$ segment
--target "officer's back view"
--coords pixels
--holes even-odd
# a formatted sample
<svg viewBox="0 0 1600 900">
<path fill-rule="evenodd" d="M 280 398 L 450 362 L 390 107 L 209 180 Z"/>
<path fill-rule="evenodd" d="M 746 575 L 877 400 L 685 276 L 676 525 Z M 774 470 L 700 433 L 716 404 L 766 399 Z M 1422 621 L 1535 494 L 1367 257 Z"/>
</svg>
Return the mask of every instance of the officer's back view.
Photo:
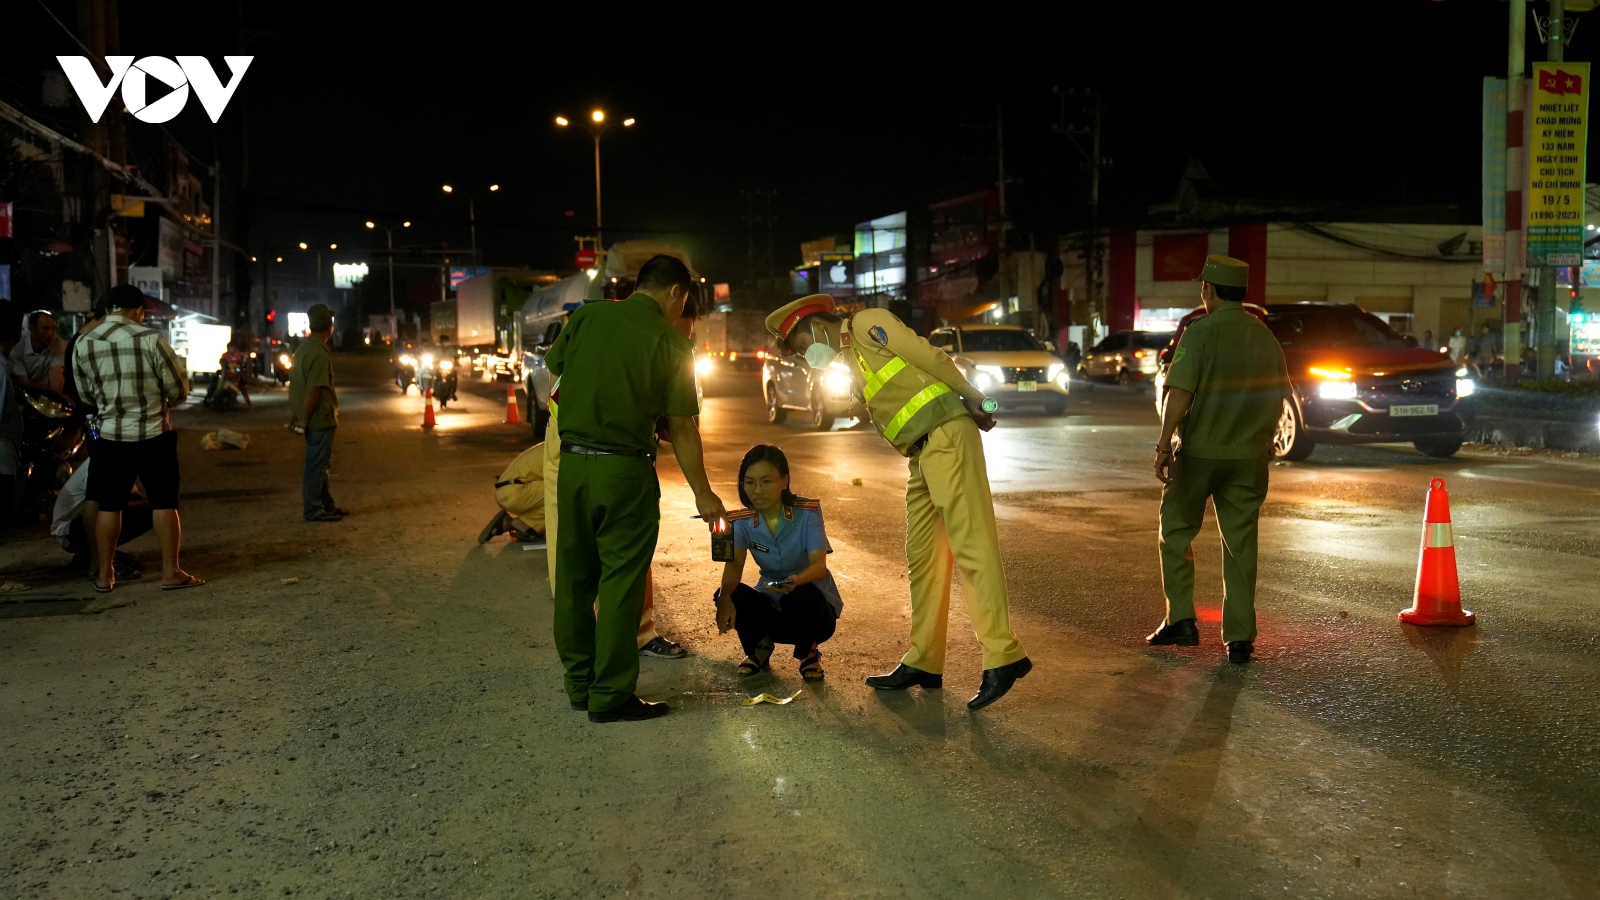
<svg viewBox="0 0 1600 900">
<path fill-rule="evenodd" d="M 1207 499 L 1214 503 L 1223 545 L 1224 598 L 1221 631 L 1231 663 L 1248 663 L 1257 631 L 1254 604 L 1259 510 L 1267 494 L 1270 446 L 1290 386 L 1281 347 L 1267 325 L 1243 308 L 1248 282 L 1248 264 L 1229 256 L 1211 255 L 1198 279 L 1207 315 L 1187 327 L 1171 362 L 1154 471 L 1164 485 L 1160 510 L 1160 550 L 1167 615 L 1161 627 L 1146 639 L 1151 645 L 1196 645 L 1199 641 L 1193 602 L 1194 566 L 1190 545 L 1201 527 Z"/>
</svg>

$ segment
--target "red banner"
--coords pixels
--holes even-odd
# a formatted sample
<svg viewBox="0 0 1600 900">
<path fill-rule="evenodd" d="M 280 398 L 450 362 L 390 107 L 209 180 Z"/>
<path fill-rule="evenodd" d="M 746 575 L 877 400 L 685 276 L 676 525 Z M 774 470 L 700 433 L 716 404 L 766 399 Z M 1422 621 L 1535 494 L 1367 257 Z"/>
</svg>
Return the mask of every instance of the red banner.
<svg viewBox="0 0 1600 900">
<path fill-rule="evenodd" d="M 13 203 L 8 201 L 0 204 L 0 238 L 9 238 L 13 237 L 13 228 L 12 224 L 13 210 Z"/>
<path fill-rule="evenodd" d="M 1205 233 L 1192 234 L 1158 234 L 1153 237 L 1152 281 L 1189 281 L 1195 278 L 1204 267 L 1209 250 L 1209 236 Z"/>
<path fill-rule="evenodd" d="M 1570 73 L 1564 70 L 1557 69 L 1553 71 L 1543 70 L 1538 72 L 1538 88 L 1540 92 L 1557 95 L 1564 94 L 1582 94 L 1582 84 L 1583 76 L 1579 73 Z"/>
</svg>

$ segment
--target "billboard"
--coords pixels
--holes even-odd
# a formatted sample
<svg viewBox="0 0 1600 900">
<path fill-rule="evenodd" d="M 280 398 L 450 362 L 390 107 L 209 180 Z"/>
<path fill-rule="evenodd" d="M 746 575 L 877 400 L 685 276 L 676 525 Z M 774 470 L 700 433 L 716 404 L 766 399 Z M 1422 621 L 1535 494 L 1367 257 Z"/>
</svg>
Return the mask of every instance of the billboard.
<svg viewBox="0 0 1600 900">
<path fill-rule="evenodd" d="M 1484 271 L 1498 273 L 1506 269 L 1506 208 L 1505 204 L 1506 154 L 1507 79 L 1486 76 L 1483 84 L 1481 150 L 1482 159 L 1481 174 L 1482 195 L 1481 202 Z"/>
<path fill-rule="evenodd" d="M 883 293 L 903 293 L 907 280 L 906 256 L 908 215 L 905 211 L 871 220 L 856 226 L 854 237 L 854 290 L 860 294 Z"/>
<path fill-rule="evenodd" d="M 851 296 L 854 292 L 854 276 L 852 270 L 853 254 L 845 252 L 826 252 L 820 254 L 819 261 L 818 292 L 838 297 Z"/>
<path fill-rule="evenodd" d="M 148 296 L 158 300 L 164 300 L 162 269 L 158 266 L 144 267 L 131 265 L 128 269 L 128 281 Z"/>
<path fill-rule="evenodd" d="M 1578 62 L 1535 62 L 1529 116 L 1527 216 L 1527 261 L 1529 265 L 1572 266 L 1582 264 L 1585 209 L 1585 164 L 1590 64 Z"/>
<path fill-rule="evenodd" d="M 464 280 L 491 273 L 490 267 L 452 267 L 449 271 L 449 283 L 452 290 L 457 289 Z"/>
<path fill-rule="evenodd" d="M 363 281 L 369 273 L 367 263 L 345 264 L 333 263 L 333 279 L 335 288 L 346 289 L 353 288 L 355 284 Z"/>
</svg>

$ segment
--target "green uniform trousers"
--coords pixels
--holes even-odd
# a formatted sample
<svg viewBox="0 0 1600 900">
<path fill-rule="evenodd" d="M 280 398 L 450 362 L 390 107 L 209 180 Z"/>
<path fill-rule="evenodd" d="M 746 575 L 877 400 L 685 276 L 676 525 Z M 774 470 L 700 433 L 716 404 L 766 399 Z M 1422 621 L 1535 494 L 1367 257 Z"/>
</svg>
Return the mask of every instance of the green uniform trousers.
<svg viewBox="0 0 1600 900">
<path fill-rule="evenodd" d="M 659 485 L 652 461 L 641 457 L 562 454 L 557 505 L 561 516 L 554 551 L 558 556 L 554 598 L 554 640 L 565 670 L 564 686 L 572 702 L 587 702 L 590 711 L 600 712 L 612 710 L 634 695 L 639 672 L 638 648 L 635 639 L 645 598 L 646 583 L 660 528 Z"/>
<path fill-rule="evenodd" d="M 1224 642 L 1256 639 L 1255 592 L 1257 575 L 1259 510 L 1268 493 L 1268 459 L 1205 459 L 1179 454 L 1172 465 L 1173 482 L 1163 488 L 1160 510 L 1160 552 L 1168 624 L 1195 617 L 1193 600 L 1195 576 L 1192 542 L 1202 526 L 1207 499 L 1213 500 L 1222 541 L 1224 594 L 1222 620 Z"/>
</svg>

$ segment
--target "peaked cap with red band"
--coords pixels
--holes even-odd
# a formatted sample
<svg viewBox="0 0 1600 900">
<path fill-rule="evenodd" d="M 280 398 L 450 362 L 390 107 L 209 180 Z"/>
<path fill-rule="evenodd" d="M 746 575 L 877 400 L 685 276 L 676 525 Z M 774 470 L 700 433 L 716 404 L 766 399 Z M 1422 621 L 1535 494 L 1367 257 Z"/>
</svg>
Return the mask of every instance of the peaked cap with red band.
<svg viewBox="0 0 1600 900">
<path fill-rule="evenodd" d="M 766 329 L 781 340 L 786 340 L 797 323 L 808 316 L 820 313 L 833 313 L 835 306 L 834 298 L 826 294 L 814 294 L 796 300 L 778 309 L 767 316 L 765 321 Z"/>
</svg>

